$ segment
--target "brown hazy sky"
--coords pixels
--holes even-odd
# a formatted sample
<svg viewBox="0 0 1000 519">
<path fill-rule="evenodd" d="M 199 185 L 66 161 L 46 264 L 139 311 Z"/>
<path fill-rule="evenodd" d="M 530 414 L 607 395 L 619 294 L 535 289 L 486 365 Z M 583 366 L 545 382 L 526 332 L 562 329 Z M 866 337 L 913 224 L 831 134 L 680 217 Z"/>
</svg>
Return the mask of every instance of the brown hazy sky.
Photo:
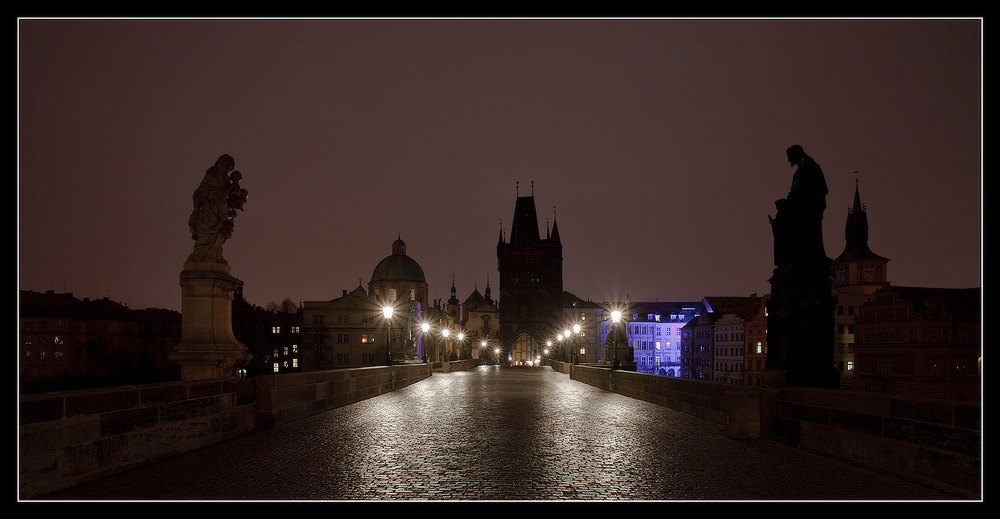
<svg viewBox="0 0 1000 519">
<path fill-rule="evenodd" d="M 193 243 L 186 228 L 193 190 L 220 153 L 233 155 L 250 198 L 223 250 L 251 303 L 331 299 L 367 280 L 399 235 L 425 271 L 432 298 L 448 298 L 453 276 L 461 299 L 488 280 L 497 295 L 496 246 L 501 225 L 509 231 L 518 181 L 522 196 L 533 190 L 542 230 L 556 214 L 564 248 L 564 288 L 585 299 L 699 300 L 704 296 L 767 293 L 773 247 L 767 217 L 788 190 L 792 174 L 783 150 L 798 143 L 823 167 L 829 188 L 824 228 L 827 256 L 836 257 L 844 249 L 844 224 L 858 178 L 869 218 L 871 250 L 890 259 L 889 278 L 893 284 L 944 287 L 981 286 L 982 261 L 982 19 L 651 20 L 645 19 L 402 19 L 390 20 L 22 19 L 18 21 L 19 289 L 69 291 L 78 297 L 111 297 L 134 307 L 180 308 L 179 273 Z"/>
</svg>

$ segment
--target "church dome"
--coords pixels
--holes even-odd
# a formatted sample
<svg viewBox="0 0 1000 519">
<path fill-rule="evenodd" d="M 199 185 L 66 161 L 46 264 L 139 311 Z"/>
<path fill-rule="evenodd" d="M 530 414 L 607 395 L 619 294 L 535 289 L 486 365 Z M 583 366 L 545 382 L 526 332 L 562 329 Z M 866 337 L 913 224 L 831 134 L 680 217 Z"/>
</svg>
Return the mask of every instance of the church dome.
<svg viewBox="0 0 1000 519">
<path fill-rule="evenodd" d="M 410 257 L 406 255 L 406 245 L 400 238 L 392 243 L 392 254 L 381 260 L 375 268 L 372 275 L 371 282 L 393 281 L 425 282 L 424 272 L 418 263 Z"/>
</svg>

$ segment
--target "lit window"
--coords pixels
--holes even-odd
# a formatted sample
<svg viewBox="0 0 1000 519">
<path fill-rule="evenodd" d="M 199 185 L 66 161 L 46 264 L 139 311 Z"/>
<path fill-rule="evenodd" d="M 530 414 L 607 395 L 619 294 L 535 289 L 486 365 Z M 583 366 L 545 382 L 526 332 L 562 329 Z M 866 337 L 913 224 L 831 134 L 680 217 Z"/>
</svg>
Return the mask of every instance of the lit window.
<svg viewBox="0 0 1000 519">
<path fill-rule="evenodd" d="M 274 364 L 273 362 L 273 371 L 274 373 L 278 373 L 280 371 L 279 366 L 280 366 L 279 363 L 275 362 Z"/>
<path fill-rule="evenodd" d="M 283 348 L 284 355 L 287 356 L 289 355 L 289 346 L 288 348 L 287 346 Z"/>
<path fill-rule="evenodd" d="M 298 352 L 298 348 L 297 344 L 293 344 L 292 347 L 292 352 L 293 354 L 297 354 Z"/>
<path fill-rule="evenodd" d="M 56 344 L 63 344 L 63 338 L 60 336 L 55 336 L 53 340 L 53 343 Z"/>
<path fill-rule="evenodd" d="M 273 327 L 272 328 L 272 333 L 276 333 L 274 334 L 280 333 L 280 326 L 275 326 Z"/>
<path fill-rule="evenodd" d="M 292 361 L 292 366 L 293 368 L 297 368 L 298 366 L 298 360 L 297 358 L 293 358 Z"/>
<path fill-rule="evenodd" d="M 852 371 L 853 369 L 853 361 L 848 361 L 847 364 L 847 369 L 848 371 Z"/>
<path fill-rule="evenodd" d="M 291 329 L 291 333 L 300 333 L 299 327 L 297 326 L 292 326 Z"/>
</svg>

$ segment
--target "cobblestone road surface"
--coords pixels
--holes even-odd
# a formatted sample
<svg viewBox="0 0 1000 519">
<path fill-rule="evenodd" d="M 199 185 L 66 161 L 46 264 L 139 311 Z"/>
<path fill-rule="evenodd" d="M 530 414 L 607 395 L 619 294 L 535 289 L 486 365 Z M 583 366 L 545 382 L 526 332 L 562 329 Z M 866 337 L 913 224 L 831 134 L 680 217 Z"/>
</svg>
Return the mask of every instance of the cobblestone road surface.
<svg viewBox="0 0 1000 519">
<path fill-rule="evenodd" d="M 259 431 L 134 470 L 46 496 L 43 500 L 352 500 L 538 501 L 543 500 L 657 501 L 666 500 L 960 500 L 948 494 L 766 440 L 737 440 L 725 438 L 722 426 L 655 405 L 588 386 L 547 368 L 506 368 L 483 366 L 470 371 L 442 373 L 403 389 L 282 426 Z"/>
</svg>

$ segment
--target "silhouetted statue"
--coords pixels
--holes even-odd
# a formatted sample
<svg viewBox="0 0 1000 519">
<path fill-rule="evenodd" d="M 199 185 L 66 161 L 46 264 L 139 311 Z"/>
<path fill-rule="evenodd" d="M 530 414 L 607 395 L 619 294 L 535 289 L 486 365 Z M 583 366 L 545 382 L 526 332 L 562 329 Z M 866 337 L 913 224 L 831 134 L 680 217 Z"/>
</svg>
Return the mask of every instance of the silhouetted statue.
<svg viewBox="0 0 1000 519">
<path fill-rule="evenodd" d="M 775 202 L 777 212 L 774 218 L 768 216 L 774 236 L 774 262 L 777 266 L 806 263 L 827 260 L 822 234 L 822 219 L 826 204 L 825 200 L 828 190 L 823 173 L 819 165 L 807 154 L 800 145 L 794 145 L 785 150 L 790 166 L 797 166 L 789 193 L 786 197 Z"/>
<path fill-rule="evenodd" d="M 214 166 L 207 170 L 199 186 L 193 194 L 194 209 L 189 219 L 189 226 L 192 237 L 195 241 L 194 248 L 187 261 L 194 262 L 203 262 L 228 263 L 222 256 L 222 244 L 231 237 L 234 226 L 234 219 L 238 210 L 242 210 L 247 198 L 247 190 L 240 187 L 241 173 L 234 170 L 235 162 L 231 156 L 225 154 L 220 156 Z"/>
</svg>

